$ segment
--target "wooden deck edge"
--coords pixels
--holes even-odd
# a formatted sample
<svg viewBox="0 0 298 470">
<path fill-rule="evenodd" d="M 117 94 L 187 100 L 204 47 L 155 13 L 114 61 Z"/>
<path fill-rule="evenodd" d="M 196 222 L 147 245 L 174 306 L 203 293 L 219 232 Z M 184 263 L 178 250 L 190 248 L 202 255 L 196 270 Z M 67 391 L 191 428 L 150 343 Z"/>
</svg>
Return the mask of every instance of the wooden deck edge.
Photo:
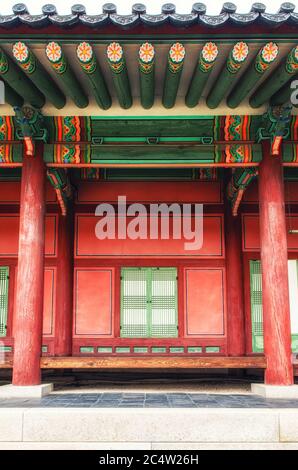
<svg viewBox="0 0 298 470">
<path fill-rule="evenodd" d="M 71 357 L 45 357 L 41 358 L 41 368 L 44 369 L 180 369 L 224 369 L 228 368 L 243 369 L 266 369 L 266 358 L 262 356 L 232 357 L 186 357 L 145 357 L 75 357 Z M 12 359 L 8 359 L 0 368 L 12 368 L 13 364 Z"/>
</svg>

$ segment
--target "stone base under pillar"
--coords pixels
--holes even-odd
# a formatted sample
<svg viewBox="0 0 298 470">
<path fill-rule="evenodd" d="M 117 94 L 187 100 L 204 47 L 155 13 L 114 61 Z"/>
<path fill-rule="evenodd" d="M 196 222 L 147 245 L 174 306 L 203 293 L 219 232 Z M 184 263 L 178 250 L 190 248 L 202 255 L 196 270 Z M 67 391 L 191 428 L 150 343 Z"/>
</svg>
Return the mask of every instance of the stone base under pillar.
<svg viewBox="0 0 298 470">
<path fill-rule="evenodd" d="M 298 399 L 298 385 L 282 386 L 273 385 L 259 384 L 251 384 L 251 392 L 256 395 L 259 395 L 265 398 L 280 399 L 288 399 L 286 400 L 294 399 Z"/>
<path fill-rule="evenodd" d="M 17 386 L 10 384 L 8 385 L 0 386 L 0 398 L 41 398 L 45 396 L 50 394 L 53 390 L 53 384 L 45 384 L 30 386 Z"/>
</svg>

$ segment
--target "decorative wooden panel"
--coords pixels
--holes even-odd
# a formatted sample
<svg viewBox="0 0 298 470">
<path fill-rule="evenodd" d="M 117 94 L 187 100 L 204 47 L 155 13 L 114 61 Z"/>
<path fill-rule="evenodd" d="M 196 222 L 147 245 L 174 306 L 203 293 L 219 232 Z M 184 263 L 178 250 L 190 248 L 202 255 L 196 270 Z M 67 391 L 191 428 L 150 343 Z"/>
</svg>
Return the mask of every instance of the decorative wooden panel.
<svg viewBox="0 0 298 470">
<path fill-rule="evenodd" d="M 19 224 L 19 215 L 12 215 L 2 214 L 0 217 L 0 257 L 13 257 L 17 256 L 18 252 Z M 47 215 L 45 223 L 45 252 L 46 256 L 56 256 L 57 231 L 57 215 Z"/>
<path fill-rule="evenodd" d="M 286 181 L 285 184 L 285 198 L 286 202 L 294 203 L 298 203 L 298 182 L 292 181 Z M 258 182 L 254 181 L 248 188 L 245 192 L 243 198 L 243 203 L 252 203 L 257 204 L 259 199 L 258 190 Z"/>
<path fill-rule="evenodd" d="M 85 203 L 117 202 L 118 196 L 125 195 L 128 202 L 154 203 L 171 202 L 208 203 L 222 203 L 220 182 L 147 182 L 133 181 L 135 182 L 84 182 L 80 183 L 78 194 L 78 203 Z"/>
<path fill-rule="evenodd" d="M 259 215 L 250 215 L 246 214 L 248 215 L 243 215 L 243 238 L 242 242 L 244 251 L 260 251 L 259 223 Z M 288 235 L 287 233 L 288 249 L 290 251 L 298 251 L 298 233 L 290 233 L 290 231 L 294 230 L 298 232 L 298 215 L 286 216 Z"/>
<path fill-rule="evenodd" d="M 9 267 L 5 266 L 0 266 L 0 338 L 6 337 L 7 333 L 7 327 L 8 307 L 9 284 Z"/>
<path fill-rule="evenodd" d="M 113 306 L 114 284 L 114 272 L 112 268 L 92 269 L 87 269 L 79 268 L 75 270 L 75 286 L 74 291 L 75 295 L 74 310 L 75 308 L 74 329 L 74 336 L 81 336 L 86 335 L 89 336 L 113 336 Z"/>
<path fill-rule="evenodd" d="M 0 204 L 17 204 L 20 202 L 21 182 L 19 181 L 0 181 Z M 56 194 L 53 188 L 49 182 L 47 182 L 46 187 L 46 203 L 55 203 L 57 200 Z"/>
<path fill-rule="evenodd" d="M 44 275 L 44 296 L 43 319 L 43 335 L 48 336 L 53 335 L 53 329 L 55 313 L 55 285 L 56 273 L 55 268 L 46 268 Z"/>
<path fill-rule="evenodd" d="M 187 268 L 185 271 L 185 320 L 186 336 L 215 335 L 224 335 L 224 321 L 225 303 L 224 270 L 220 268 Z"/>
<path fill-rule="evenodd" d="M 189 243 L 189 240 L 181 239 L 157 240 L 148 239 L 146 240 L 132 240 L 127 238 L 126 240 L 101 240 L 97 239 L 95 234 L 96 224 L 100 219 L 92 215 L 87 215 L 79 214 L 76 218 L 76 228 L 75 257 L 131 257 L 135 256 L 164 258 L 169 257 L 209 257 L 220 258 L 224 256 L 223 217 L 219 215 L 205 215 L 203 222 L 203 245 L 201 249 L 197 250 L 185 250 L 185 243 Z M 172 222 L 169 226 L 172 227 Z"/>
</svg>

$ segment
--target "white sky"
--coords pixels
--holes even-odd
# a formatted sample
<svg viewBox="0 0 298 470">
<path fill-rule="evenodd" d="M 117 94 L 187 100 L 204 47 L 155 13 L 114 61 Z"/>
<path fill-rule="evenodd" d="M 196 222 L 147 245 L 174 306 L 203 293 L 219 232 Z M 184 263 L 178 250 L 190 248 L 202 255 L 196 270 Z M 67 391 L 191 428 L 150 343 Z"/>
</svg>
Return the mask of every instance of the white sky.
<svg viewBox="0 0 298 470">
<path fill-rule="evenodd" d="M 77 0 L 25 0 L 24 2 L 27 6 L 31 14 L 40 14 L 42 5 L 49 3 L 55 4 L 59 14 L 69 14 L 71 6 L 77 3 L 81 3 L 85 5 L 88 14 L 96 14 L 101 13 L 103 3 L 108 3 L 107 1 L 87 0 L 75 1 Z M 136 0 L 117 0 L 113 1 L 117 6 L 117 12 L 121 14 L 127 14 L 131 12 L 131 7 L 134 3 L 138 3 Z M 139 3 L 143 3 L 147 6 L 147 13 L 160 13 L 162 4 L 167 3 L 165 0 L 144 0 Z M 191 7 L 195 0 L 174 0 L 170 3 L 176 4 L 176 13 L 188 13 L 191 11 Z M 203 0 L 201 1 L 207 5 L 207 14 L 218 14 L 222 7 L 224 0 Z M 234 0 L 233 2 L 238 6 L 237 11 L 239 13 L 246 13 L 250 11 L 251 5 L 255 2 L 252 0 Z M 12 6 L 18 2 L 18 0 L 0 0 L 0 14 L 12 14 Z M 263 3 L 267 5 L 266 13 L 276 13 L 283 2 L 283 0 L 263 0 Z M 296 6 L 296 11 L 298 11 L 298 1 L 292 1 Z"/>
</svg>

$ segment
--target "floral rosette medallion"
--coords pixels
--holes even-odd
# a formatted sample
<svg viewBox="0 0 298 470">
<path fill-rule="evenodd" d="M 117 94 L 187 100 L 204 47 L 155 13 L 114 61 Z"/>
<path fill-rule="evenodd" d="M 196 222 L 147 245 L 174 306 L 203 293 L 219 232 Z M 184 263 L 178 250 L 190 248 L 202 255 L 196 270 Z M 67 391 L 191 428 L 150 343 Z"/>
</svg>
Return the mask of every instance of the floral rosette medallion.
<svg viewBox="0 0 298 470">
<path fill-rule="evenodd" d="M 62 74 L 66 71 L 67 66 L 66 61 L 63 54 L 61 46 L 56 42 L 49 42 L 46 48 L 46 55 L 51 64 L 53 68 L 57 73 Z"/>
<path fill-rule="evenodd" d="M 204 46 L 201 52 L 199 62 L 199 66 L 201 71 L 205 73 L 209 72 L 209 71 L 213 66 L 217 57 L 219 52 L 216 44 L 212 42 L 207 42 Z"/>
<path fill-rule="evenodd" d="M 19 41 L 14 44 L 13 49 L 13 55 L 16 60 L 20 65 L 24 71 L 30 74 L 34 72 L 36 68 L 36 62 L 35 58 L 25 43 Z"/>
<path fill-rule="evenodd" d="M 279 51 L 279 49 L 276 43 L 272 42 L 270 42 L 265 45 L 260 51 L 256 59 L 255 66 L 256 70 L 260 73 L 264 73 L 269 67 L 271 63 L 273 63 L 276 59 L 278 55 Z"/>
<path fill-rule="evenodd" d="M 170 47 L 168 59 L 169 70 L 173 73 L 177 73 L 181 71 L 183 66 L 185 56 L 186 52 L 184 47 L 182 44 L 177 42 Z"/>
<path fill-rule="evenodd" d="M 124 68 L 125 64 L 124 55 L 122 46 L 119 43 L 115 42 L 111 42 L 107 48 L 107 55 L 109 64 L 113 72 L 117 73 L 121 73 Z"/>
<path fill-rule="evenodd" d="M 143 73 L 148 74 L 152 72 L 154 67 L 155 51 L 153 45 L 147 42 L 142 44 L 139 50 L 139 59 L 140 69 Z"/>
<path fill-rule="evenodd" d="M 92 46 L 87 42 L 84 41 L 79 44 L 77 48 L 77 56 L 79 60 L 81 66 L 85 72 L 91 74 L 95 72 L 97 65 L 95 56 L 93 52 Z"/>
<path fill-rule="evenodd" d="M 241 41 L 235 44 L 231 52 L 230 53 L 227 63 L 227 67 L 230 73 L 237 73 L 243 63 L 247 58 L 249 53 L 249 48 L 247 43 Z"/>
</svg>

